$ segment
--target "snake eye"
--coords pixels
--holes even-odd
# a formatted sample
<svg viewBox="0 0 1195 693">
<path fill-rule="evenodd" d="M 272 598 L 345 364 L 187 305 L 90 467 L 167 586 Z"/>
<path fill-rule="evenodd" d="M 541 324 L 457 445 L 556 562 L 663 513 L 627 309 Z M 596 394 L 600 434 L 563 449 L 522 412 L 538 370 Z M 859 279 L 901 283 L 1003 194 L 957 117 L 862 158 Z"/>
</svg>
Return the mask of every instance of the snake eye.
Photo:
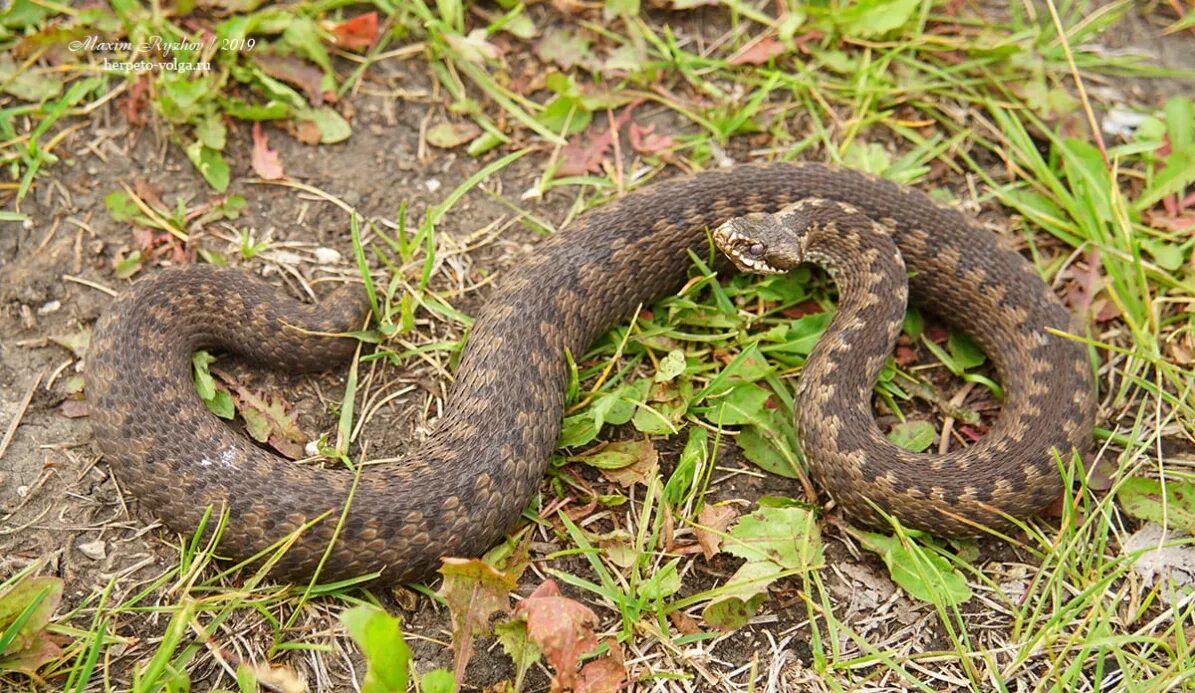
<svg viewBox="0 0 1195 693">
<path fill-rule="evenodd" d="M 753 244 L 748 248 L 748 252 L 751 256 L 756 257 L 762 257 L 765 253 L 766 249 L 764 244 L 758 242 Z"/>
</svg>

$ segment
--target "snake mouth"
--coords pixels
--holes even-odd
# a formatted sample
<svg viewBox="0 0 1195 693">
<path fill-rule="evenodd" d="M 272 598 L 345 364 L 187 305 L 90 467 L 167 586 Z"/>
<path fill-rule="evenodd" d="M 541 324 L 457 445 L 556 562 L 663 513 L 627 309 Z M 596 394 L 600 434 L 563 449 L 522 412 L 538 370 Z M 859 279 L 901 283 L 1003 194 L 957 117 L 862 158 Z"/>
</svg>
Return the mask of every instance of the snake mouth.
<svg viewBox="0 0 1195 693">
<path fill-rule="evenodd" d="M 768 262 L 767 257 L 767 246 L 757 239 L 739 233 L 734 227 L 735 219 L 731 219 L 714 229 L 712 235 L 716 244 L 729 258 L 740 271 L 762 274 L 782 274 L 787 271 Z"/>
</svg>

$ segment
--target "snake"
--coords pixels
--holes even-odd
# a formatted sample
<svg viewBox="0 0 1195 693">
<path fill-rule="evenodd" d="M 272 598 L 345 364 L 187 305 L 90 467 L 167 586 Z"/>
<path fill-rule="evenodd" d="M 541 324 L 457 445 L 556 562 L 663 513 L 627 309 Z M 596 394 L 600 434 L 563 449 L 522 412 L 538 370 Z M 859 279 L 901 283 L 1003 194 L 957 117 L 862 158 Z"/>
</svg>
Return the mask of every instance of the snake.
<svg viewBox="0 0 1195 693">
<path fill-rule="evenodd" d="M 391 462 L 352 468 L 296 463 L 265 449 L 210 413 L 194 388 L 193 355 L 199 349 L 218 349 L 269 367 L 298 372 L 324 369 L 353 357 L 370 304 L 360 286 L 345 285 L 319 303 L 305 303 L 246 271 L 199 264 L 163 269 L 133 283 L 106 307 L 94 326 L 84 373 L 94 439 L 122 487 L 175 532 L 190 534 L 227 514 L 217 548 L 218 556 L 245 561 L 268 559 L 270 574 L 281 580 L 336 580 L 365 575 L 390 584 L 434 577 L 443 557 L 476 557 L 505 538 L 531 503 L 560 435 L 570 374 L 568 354 L 580 355 L 614 325 L 685 285 L 694 254 L 709 252 L 711 236 L 745 270 L 771 272 L 808 262 L 825 264 L 839 292 L 839 306 L 800 372 L 794 409 L 800 442 L 812 479 L 852 517 L 869 524 L 889 519 L 942 536 L 971 536 L 1008 527 L 1042 510 L 1063 491 L 1059 463 L 1088 448 L 1094 425 L 1095 383 L 1087 348 L 1072 336 L 1070 314 L 1029 260 L 960 210 L 938 204 L 922 191 L 856 171 L 817 163 L 747 163 L 653 182 L 587 212 L 535 245 L 503 274 L 473 317 L 441 414 L 428 434 Z M 913 454 L 886 439 L 876 422 L 872 402 L 876 378 L 894 348 L 908 300 L 932 312 L 969 335 L 991 359 L 1003 390 L 1000 414 L 978 442 L 939 454 Z"/>
</svg>

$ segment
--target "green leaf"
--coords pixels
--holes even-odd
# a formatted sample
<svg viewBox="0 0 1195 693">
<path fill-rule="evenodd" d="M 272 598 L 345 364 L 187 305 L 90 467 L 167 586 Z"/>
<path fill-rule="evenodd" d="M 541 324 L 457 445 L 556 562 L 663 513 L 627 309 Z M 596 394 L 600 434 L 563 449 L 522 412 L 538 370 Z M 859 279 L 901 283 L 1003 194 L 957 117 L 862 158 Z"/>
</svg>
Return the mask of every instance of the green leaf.
<svg viewBox="0 0 1195 693">
<path fill-rule="evenodd" d="M 196 352 L 193 356 L 194 383 L 197 392 L 209 410 L 214 414 L 225 419 L 232 419 L 235 414 L 235 408 L 231 396 L 227 391 L 217 388 L 209 370 L 210 364 L 215 361 L 215 357 L 203 350 Z"/>
<path fill-rule="evenodd" d="M 219 192 L 226 192 L 230 179 L 230 172 L 228 164 L 219 151 L 203 145 L 200 141 L 196 140 L 187 146 L 185 151 L 189 159 L 209 184 Z"/>
<path fill-rule="evenodd" d="M 971 598 L 972 593 L 963 575 L 953 568 L 944 557 L 911 543 L 907 545 L 899 538 L 871 532 L 861 532 L 859 534 L 863 547 L 878 554 L 884 560 L 894 581 L 912 597 L 929 603 L 951 605 L 961 604 Z"/>
<path fill-rule="evenodd" d="M 801 507 L 762 507 L 752 513 L 743 516 L 729 532 L 729 537 L 724 544 L 724 551 L 751 561 L 769 561 L 786 570 L 808 569 L 821 564 L 821 541 L 813 513 Z"/>
<path fill-rule="evenodd" d="M 982 365 L 986 360 L 986 356 L 976 343 L 964 333 L 956 329 L 951 329 L 947 341 L 947 348 L 953 358 L 955 365 L 962 371 Z"/>
<path fill-rule="evenodd" d="M 1195 534 L 1195 485 L 1189 482 L 1171 480 L 1166 483 L 1164 489 L 1160 481 L 1139 477 L 1130 477 L 1121 484 L 1117 492 L 1117 499 L 1125 512 L 1134 517 L 1144 520 L 1151 521 L 1166 527 L 1183 530 L 1190 534 Z"/>
<path fill-rule="evenodd" d="M 745 426 L 735 440 L 747 459 L 766 471 L 783 477 L 795 479 L 800 477 L 798 470 L 798 459 L 790 440 L 794 437 L 792 423 L 784 421 L 785 416 L 779 412 L 772 411 L 762 425 Z"/>
<path fill-rule="evenodd" d="M 1195 106 L 1189 96 L 1175 96 L 1168 100 L 1164 107 L 1166 127 L 1171 149 L 1175 151 L 1184 149 L 1195 143 Z"/>
<path fill-rule="evenodd" d="M 702 611 L 702 617 L 705 622 L 724 631 L 734 630 L 748 623 L 767 597 L 768 592 L 767 587 L 784 572 L 777 565 L 767 562 L 748 562 L 739 567 L 726 584 L 716 590 L 716 595 Z"/>
<path fill-rule="evenodd" d="M 936 437 L 936 431 L 932 423 L 925 421 L 909 421 L 896 424 L 887 436 L 889 440 L 900 447 L 913 452 L 922 452 L 928 449 L 933 443 Z"/>
<path fill-rule="evenodd" d="M 902 26 L 909 22 L 921 5 L 921 0 L 858 0 L 836 14 L 836 22 L 845 34 L 861 38 L 879 37 Z"/>
<path fill-rule="evenodd" d="M 764 423 L 768 418 L 766 404 L 771 395 L 770 391 L 752 383 L 742 383 L 733 387 L 723 395 L 709 400 L 710 405 L 705 414 L 707 421 L 716 426 L 733 426 Z"/>
<path fill-rule="evenodd" d="M 122 190 L 117 190 L 104 197 L 104 203 L 110 214 L 115 221 L 122 222 L 129 221 L 137 218 L 140 212 L 139 208 L 132 201 L 126 192 Z"/>
<path fill-rule="evenodd" d="M 456 682 L 452 672 L 445 669 L 437 669 L 427 673 L 422 679 L 420 685 L 422 693 L 453 693 L 456 689 Z"/>
<path fill-rule="evenodd" d="M 1184 259 L 1182 250 L 1179 246 L 1154 239 L 1143 238 L 1140 245 L 1151 255 L 1158 266 L 1168 271 L 1175 272 L 1183 266 Z"/>
<path fill-rule="evenodd" d="M 592 441 L 597 435 L 601 428 L 595 421 L 592 411 L 586 411 L 576 415 L 566 417 L 563 422 L 559 439 L 557 443 L 557 447 L 578 447 Z"/>
<path fill-rule="evenodd" d="M 652 602 L 657 602 L 671 596 L 680 590 L 682 583 L 677 568 L 680 558 L 674 558 L 661 568 L 653 572 L 650 578 L 639 585 L 636 591 L 639 597 Z"/>
<path fill-rule="evenodd" d="M 318 108 L 305 110 L 298 114 L 300 119 L 312 121 L 317 127 L 321 137 L 320 144 L 334 144 L 348 139 L 352 133 L 351 126 L 338 112 L 327 106 Z"/>
<path fill-rule="evenodd" d="M 340 619 L 349 634 L 358 645 L 367 663 L 367 672 L 362 682 L 361 693 L 406 693 L 408 682 L 408 669 L 411 653 L 402 636 L 400 620 L 373 606 L 358 606 L 341 613 Z"/>
<path fill-rule="evenodd" d="M 516 667 L 516 690 L 521 690 L 519 686 L 527 670 L 542 658 L 542 651 L 536 643 L 528 637 L 525 619 L 515 618 L 508 621 L 500 622 L 493 627 L 494 633 L 503 649 L 514 662 Z"/>
<path fill-rule="evenodd" d="M 685 372 L 686 363 L 684 352 L 678 348 L 671 351 L 661 360 L 654 378 L 655 382 L 665 382 L 670 381 Z"/>
</svg>

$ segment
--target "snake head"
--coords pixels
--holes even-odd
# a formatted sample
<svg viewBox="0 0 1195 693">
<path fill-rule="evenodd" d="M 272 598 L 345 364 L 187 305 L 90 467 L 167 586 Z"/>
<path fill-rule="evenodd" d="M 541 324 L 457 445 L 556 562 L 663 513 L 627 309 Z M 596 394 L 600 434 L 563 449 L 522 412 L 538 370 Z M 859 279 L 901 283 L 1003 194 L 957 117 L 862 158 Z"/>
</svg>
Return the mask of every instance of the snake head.
<svg viewBox="0 0 1195 693">
<path fill-rule="evenodd" d="M 715 243 L 741 271 L 762 274 L 779 274 L 787 272 L 803 263 L 804 250 L 801 235 L 793 231 L 778 214 L 752 213 L 731 218 L 713 230 L 713 238 Z"/>
</svg>

